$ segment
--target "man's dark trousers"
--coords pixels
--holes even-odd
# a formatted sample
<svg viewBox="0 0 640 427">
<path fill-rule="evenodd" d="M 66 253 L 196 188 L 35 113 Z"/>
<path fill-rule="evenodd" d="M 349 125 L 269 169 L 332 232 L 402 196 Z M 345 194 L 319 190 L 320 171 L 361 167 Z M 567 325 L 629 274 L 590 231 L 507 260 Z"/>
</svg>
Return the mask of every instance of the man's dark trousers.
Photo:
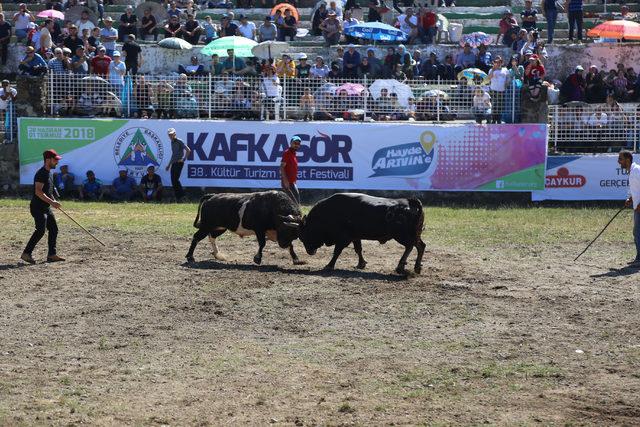
<svg viewBox="0 0 640 427">
<path fill-rule="evenodd" d="M 55 217 L 51 209 L 44 210 L 31 207 L 30 212 L 34 219 L 35 223 L 35 229 L 24 251 L 24 253 L 31 255 L 36 245 L 44 235 L 46 229 L 48 232 L 48 257 L 56 255 L 56 242 L 58 231 L 58 229 Z"/>
<path fill-rule="evenodd" d="M 180 176 L 185 162 L 176 162 L 171 165 L 170 174 L 171 172 L 171 181 L 176 199 L 178 200 L 184 197 L 184 191 L 182 186 L 180 182 Z"/>
</svg>

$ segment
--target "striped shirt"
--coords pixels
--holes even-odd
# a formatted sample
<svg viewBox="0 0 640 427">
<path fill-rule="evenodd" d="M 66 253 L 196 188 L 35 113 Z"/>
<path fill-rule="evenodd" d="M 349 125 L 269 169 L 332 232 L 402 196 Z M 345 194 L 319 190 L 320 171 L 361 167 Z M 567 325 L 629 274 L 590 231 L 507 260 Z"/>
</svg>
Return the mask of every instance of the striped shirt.
<svg viewBox="0 0 640 427">
<path fill-rule="evenodd" d="M 571 12 L 581 12 L 583 9 L 583 0 L 569 0 L 568 11 Z"/>
<path fill-rule="evenodd" d="M 66 70 L 63 62 L 57 58 L 52 58 L 54 59 L 49 60 L 48 65 L 50 70 L 55 74 L 66 74 L 67 72 Z"/>
</svg>

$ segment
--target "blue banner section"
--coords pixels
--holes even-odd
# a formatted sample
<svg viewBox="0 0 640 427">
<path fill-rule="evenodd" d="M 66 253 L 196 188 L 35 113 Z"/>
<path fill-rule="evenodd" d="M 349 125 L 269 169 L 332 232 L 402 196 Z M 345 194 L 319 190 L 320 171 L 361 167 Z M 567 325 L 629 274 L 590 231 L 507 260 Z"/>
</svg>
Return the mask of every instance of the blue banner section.
<svg viewBox="0 0 640 427">
<path fill-rule="evenodd" d="M 234 165 L 189 164 L 187 170 L 187 178 L 194 179 L 249 179 L 272 180 L 280 180 L 279 166 Z M 353 181 L 353 167 L 335 167 L 305 166 L 299 167 L 298 174 L 298 179 L 302 181 Z"/>
</svg>

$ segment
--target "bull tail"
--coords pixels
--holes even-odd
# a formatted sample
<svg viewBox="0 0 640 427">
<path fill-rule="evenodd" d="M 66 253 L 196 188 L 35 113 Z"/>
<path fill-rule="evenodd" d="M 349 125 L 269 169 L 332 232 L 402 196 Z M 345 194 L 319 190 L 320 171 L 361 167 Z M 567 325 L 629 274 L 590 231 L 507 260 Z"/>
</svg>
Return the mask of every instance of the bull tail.
<svg viewBox="0 0 640 427">
<path fill-rule="evenodd" d="M 209 195 L 205 195 L 201 197 L 199 204 L 196 218 L 195 218 L 193 226 L 196 228 L 200 228 L 200 221 L 201 211 L 204 201 L 205 201 L 211 196 Z"/>
</svg>

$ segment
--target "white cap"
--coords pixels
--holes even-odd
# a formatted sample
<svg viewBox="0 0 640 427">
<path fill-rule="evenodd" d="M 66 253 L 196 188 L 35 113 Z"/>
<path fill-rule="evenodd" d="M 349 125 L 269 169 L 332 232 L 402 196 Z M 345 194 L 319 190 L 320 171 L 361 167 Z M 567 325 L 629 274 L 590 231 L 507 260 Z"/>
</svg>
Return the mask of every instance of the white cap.
<svg viewBox="0 0 640 427">
<path fill-rule="evenodd" d="M 169 135 L 174 134 L 176 134 L 176 132 L 175 128 L 169 128 L 167 132 Z"/>
</svg>

